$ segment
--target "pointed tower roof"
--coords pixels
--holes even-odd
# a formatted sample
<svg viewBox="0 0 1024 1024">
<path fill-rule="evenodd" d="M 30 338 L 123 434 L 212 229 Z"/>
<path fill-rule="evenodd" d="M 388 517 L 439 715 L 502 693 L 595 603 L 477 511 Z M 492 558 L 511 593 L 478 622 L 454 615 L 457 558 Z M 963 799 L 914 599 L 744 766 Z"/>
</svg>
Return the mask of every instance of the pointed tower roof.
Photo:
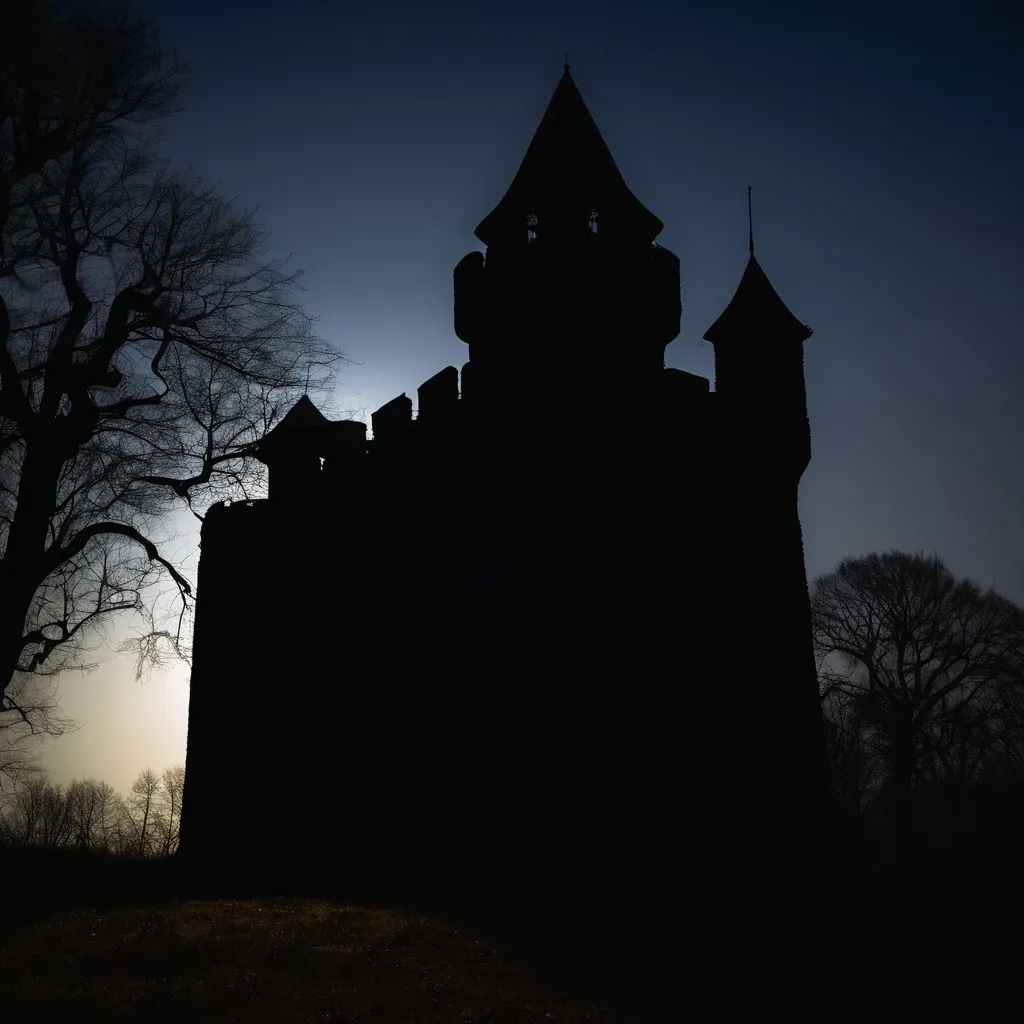
<svg viewBox="0 0 1024 1024">
<path fill-rule="evenodd" d="M 812 330 L 793 315 L 774 289 L 754 255 L 752 245 L 747 265 L 735 294 L 719 318 L 708 328 L 703 337 L 714 344 L 738 340 L 763 338 L 802 342 L 812 335 Z"/>
<path fill-rule="evenodd" d="M 628 225 L 630 231 L 652 242 L 664 226 L 629 190 L 566 65 L 563 74 L 517 173 L 505 195 L 495 208 L 478 226 L 475 233 L 488 246 L 510 227 L 518 231 L 525 215 L 564 208 L 568 202 L 586 202 L 601 213 L 602 223 Z"/>
<path fill-rule="evenodd" d="M 304 435 L 311 435 L 327 426 L 330 422 L 317 408 L 307 395 L 303 395 L 274 428 L 267 433 L 256 445 L 257 458 L 263 460 L 264 456 L 292 447 L 296 441 Z"/>
</svg>

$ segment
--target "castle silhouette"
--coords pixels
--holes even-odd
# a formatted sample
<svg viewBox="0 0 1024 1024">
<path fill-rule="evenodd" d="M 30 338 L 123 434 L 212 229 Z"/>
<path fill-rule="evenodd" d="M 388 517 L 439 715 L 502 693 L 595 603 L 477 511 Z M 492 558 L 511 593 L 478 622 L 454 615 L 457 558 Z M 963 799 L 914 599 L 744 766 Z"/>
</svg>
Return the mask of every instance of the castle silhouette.
<svg viewBox="0 0 1024 1024">
<path fill-rule="evenodd" d="M 447 367 L 418 387 L 418 410 L 404 393 L 373 413 L 371 440 L 362 421 L 329 422 L 305 396 L 258 445 L 269 474 L 269 498 L 215 505 L 203 523 L 181 840 L 182 857 L 210 869 L 288 880 L 328 876 L 370 879 L 391 890 L 517 894 L 659 892 L 685 879 L 808 876 L 823 859 L 825 767 L 797 494 L 810 454 L 802 346 L 812 332 L 787 310 L 752 253 L 729 307 L 704 334 L 715 350 L 715 382 L 664 365 L 664 349 L 681 331 L 679 260 L 654 241 L 664 225 L 630 192 L 566 67 L 512 185 L 475 231 L 487 252 L 471 252 L 454 268 L 455 332 L 469 347 L 464 367 Z"/>
</svg>

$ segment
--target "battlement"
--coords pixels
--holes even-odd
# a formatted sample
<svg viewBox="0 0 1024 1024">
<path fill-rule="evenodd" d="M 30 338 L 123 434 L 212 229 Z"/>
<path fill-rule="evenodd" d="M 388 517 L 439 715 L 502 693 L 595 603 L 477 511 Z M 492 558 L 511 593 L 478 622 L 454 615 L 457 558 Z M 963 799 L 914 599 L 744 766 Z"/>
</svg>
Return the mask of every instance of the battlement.
<svg viewBox="0 0 1024 1024">
<path fill-rule="evenodd" d="M 372 438 L 367 438 L 367 424 L 356 420 L 328 421 L 305 396 L 259 444 L 256 456 L 269 467 L 271 500 L 282 497 L 310 499 L 321 492 L 368 485 L 373 478 L 379 482 L 392 471 L 407 473 L 416 465 L 426 468 L 465 467 L 488 455 L 488 428 L 494 429 L 495 405 L 477 393 L 473 363 L 464 364 L 461 374 L 453 365 L 444 368 L 417 388 L 418 409 L 404 392 L 371 414 Z M 648 446 L 661 440 L 671 442 L 684 429 L 691 429 L 696 419 L 708 415 L 713 403 L 708 379 L 677 369 L 661 369 L 649 375 L 636 394 L 641 402 L 640 428 Z M 561 442 L 557 429 L 571 430 L 573 446 L 590 435 L 596 452 L 606 445 L 609 413 L 581 392 L 549 403 L 542 413 L 524 396 L 520 406 L 523 411 L 497 428 L 503 432 L 502 442 L 514 444 L 517 437 L 529 450 L 542 435 L 545 450 L 557 450 Z M 622 433 L 616 416 L 615 432 Z M 542 387 L 542 381 L 534 381 L 534 389 Z"/>
</svg>

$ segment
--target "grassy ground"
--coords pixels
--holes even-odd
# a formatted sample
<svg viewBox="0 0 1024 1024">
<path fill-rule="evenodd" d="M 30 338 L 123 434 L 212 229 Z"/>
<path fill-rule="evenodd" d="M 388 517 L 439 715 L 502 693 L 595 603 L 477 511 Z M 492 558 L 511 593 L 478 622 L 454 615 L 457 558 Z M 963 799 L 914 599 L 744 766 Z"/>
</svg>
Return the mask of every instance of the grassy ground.
<svg viewBox="0 0 1024 1024">
<path fill-rule="evenodd" d="M 218 883 L 212 891 L 190 883 L 172 861 L 137 861 L 64 851 L 0 851 L 0 1021 L 110 1020 L 488 1022 L 635 1021 L 643 1024 L 674 1019 L 668 1009 L 673 953 L 664 915 L 601 914 L 594 923 L 577 913 L 504 912 L 486 916 L 381 899 L 379 894 L 295 891 L 286 897 L 255 893 L 242 885 Z"/>
<path fill-rule="evenodd" d="M 517 950 L 427 916 L 390 909 L 347 906 L 321 900 L 280 898 L 244 900 L 197 900 L 157 907 L 68 910 L 16 930 L 0 952 L 4 1021 L 55 1021 L 77 1019 L 113 1021 L 316 1021 L 500 1022 L 571 1022 L 652 1021 L 665 1018 L 619 1008 L 564 991 Z"/>
<path fill-rule="evenodd" d="M 383 902 L 368 893 L 271 897 L 238 891 L 232 899 L 185 884 L 173 864 L 36 853 L 0 857 L 0 1019 L 7 1021 L 395 1021 L 412 1022 L 638 1022 L 749 1020 L 751 1011 L 781 1011 L 787 1021 L 993 1020 L 977 1008 L 1022 1006 L 1017 980 L 1024 944 L 1018 925 L 1022 906 L 1004 907 L 1005 885 L 963 885 L 914 899 L 886 886 L 836 883 L 805 888 L 693 885 L 678 904 L 643 912 L 534 905 L 489 915 Z M 921 1016 L 927 1008 L 960 1009 L 959 1017 Z M 897 874 L 917 879 L 909 856 Z"/>
</svg>

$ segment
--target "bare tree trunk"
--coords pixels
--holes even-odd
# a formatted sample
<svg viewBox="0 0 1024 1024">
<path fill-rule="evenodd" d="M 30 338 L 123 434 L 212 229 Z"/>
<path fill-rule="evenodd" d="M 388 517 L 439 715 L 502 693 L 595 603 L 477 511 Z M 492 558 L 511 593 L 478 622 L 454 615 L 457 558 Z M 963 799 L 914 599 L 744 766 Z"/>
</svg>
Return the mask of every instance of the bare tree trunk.
<svg viewBox="0 0 1024 1024">
<path fill-rule="evenodd" d="M 5 692 L 17 668 L 23 647 L 24 627 L 33 598 L 46 573 L 43 566 L 50 513 L 56 503 L 62 460 L 50 450 L 41 454 L 38 445 L 28 444 L 19 486 L 16 511 L 10 526 L 6 548 L 0 563 L 0 591 L 3 595 L 0 610 L 0 692 Z"/>
</svg>

